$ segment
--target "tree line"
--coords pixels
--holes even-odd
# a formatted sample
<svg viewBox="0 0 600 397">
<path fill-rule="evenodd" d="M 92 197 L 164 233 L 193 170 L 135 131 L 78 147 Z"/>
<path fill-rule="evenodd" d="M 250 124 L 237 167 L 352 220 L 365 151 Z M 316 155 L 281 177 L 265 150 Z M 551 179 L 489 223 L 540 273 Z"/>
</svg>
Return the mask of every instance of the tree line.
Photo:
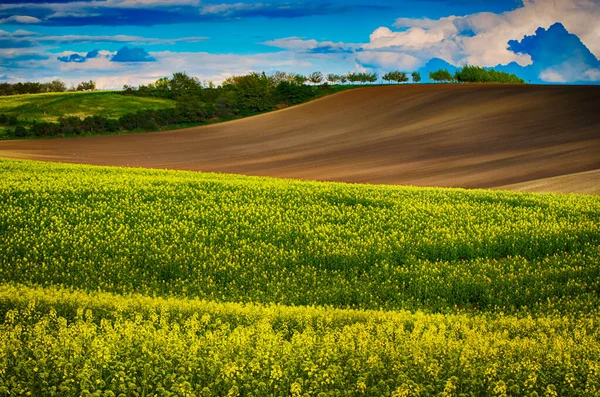
<svg viewBox="0 0 600 397">
<path fill-rule="evenodd" d="M 155 110 L 142 110 L 124 115 L 117 119 L 110 119 L 100 115 L 89 116 L 84 118 L 74 117 L 62 117 L 55 123 L 18 120 L 13 116 L 0 115 L 0 123 L 15 128 L 9 131 L 16 137 L 34 136 L 38 137 L 62 135 L 77 135 L 87 133 L 98 134 L 142 130 L 156 130 L 164 127 L 222 121 L 261 113 L 283 107 L 301 103 L 340 89 L 327 84 L 315 85 L 306 85 L 304 79 L 300 79 L 298 75 L 280 72 L 268 77 L 265 73 L 251 73 L 246 75 L 230 77 L 219 86 L 209 83 L 202 83 L 198 78 L 182 73 L 176 73 L 170 78 L 162 78 L 151 84 L 137 87 L 125 86 L 122 95 L 150 96 L 174 99 L 175 107 Z"/>
<path fill-rule="evenodd" d="M 141 130 L 156 130 L 164 127 L 222 121 L 261 113 L 287 106 L 298 104 L 345 88 L 343 84 L 374 83 L 380 78 L 376 73 L 351 72 L 342 75 L 332 74 L 324 75 L 320 72 L 314 72 L 306 76 L 294 73 L 278 72 L 271 75 L 253 72 L 246 75 L 228 77 L 220 86 L 204 82 L 183 72 L 175 73 L 169 78 L 162 78 L 148 85 L 132 86 L 124 85 L 122 95 L 146 96 L 168 98 L 175 101 L 175 106 L 171 108 L 152 110 L 142 110 L 124 115 L 117 119 L 111 119 L 98 115 L 83 118 L 75 117 L 62 117 L 55 123 L 22 121 L 13 116 L 0 115 L 0 124 L 13 127 L 12 134 L 17 137 L 36 136 L 74 135 L 89 133 L 97 134 Z M 523 80 L 512 74 L 471 66 L 465 66 L 453 75 L 444 68 L 428 74 L 433 81 L 450 83 L 463 82 L 525 83 Z M 394 83 L 405 83 L 409 81 L 409 73 L 397 70 L 388 72 L 381 77 L 383 81 Z M 75 90 L 91 90 L 95 88 L 94 81 L 80 83 Z M 412 83 L 418 83 L 422 80 L 420 72 L 411 72 Z M 28 83 L 17 83 L 12 86 L 24 85 Z M 53 83 L 35 83 L 40 85 Z"/>
<path fill-rule="evenodd" d="M 496 69 L 488 69 L 477 66 L 467 65 L 459 69 L 453 75 L 446 69 L 441 69 L 429 73 L 430 79 L 436 82 L 443 83 L 492 83 L 515 84 L 525 84 L 526 82 L 514 74 L 495 70 Z"/>
<path fill-rule="evenodd" d="M 74 91 L 92 91 L 96 89 L 96 84 L 92 80 L 79 83 L 78 85 L 67 88 L 67 85 L 61 80 L 57 79 L 47 83 L 37 82 L 0 83 L 0 96 L 5 96 L 27 94 L 32 94 Z"/>
</svg>

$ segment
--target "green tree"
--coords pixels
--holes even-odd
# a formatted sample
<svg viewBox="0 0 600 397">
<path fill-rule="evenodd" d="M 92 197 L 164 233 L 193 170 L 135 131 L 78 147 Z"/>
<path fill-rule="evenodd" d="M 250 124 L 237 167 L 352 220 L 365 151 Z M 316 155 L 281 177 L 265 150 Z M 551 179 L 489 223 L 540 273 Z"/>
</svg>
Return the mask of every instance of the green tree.
<svg viewBox="0 0 600 397">
<path fill-rule="evenodd" d="M 416 71 L 412 72 L 413 73 L 411 74 L 413 83 L 419 83 L 421 80 L 421 73 L 420 73 Z"/>
<path fill-rule="evenodd" d="M 433 80 L 437 82 L 450 82 L 454 80 L 454 78 L 450 72 L 446 69 L 442 69 L 429 73 L 429 77 Z"/>
<path fill-rule="evenodd" d="M 91 81 L 83 82 L 79 83 L 76 89 L 78 91 L 92 91 L 96 89 L 96 85 L 94 81 L 90 80 Z"/>
<path fill-rule="evenodd" d="M 335 84 L 340 82 L 341 80 L 341 76 L 336 74 L 328 74 L 327 77 L 327 81 L 331 84 Z"/>
<path fill-rule="evenodd" d="M 202 89 L 202 85 L 198 78 L 187 75 L 187 73 L 183 72 L 177 72 L 179 73 L 174 73 L 172 77 L 169 81 L 169 88 L 173 97 L 177 97 L 185 94 L 192 93 L 197 93 Z"/>
<path fill-rule="evenodd" d="M 308 81 L 315 85 L 321 84 L 322 83 L 324 78 L 322 73 L 320 72 L 314 72 L 309 75 L 308 76 Z"/>
</svg>

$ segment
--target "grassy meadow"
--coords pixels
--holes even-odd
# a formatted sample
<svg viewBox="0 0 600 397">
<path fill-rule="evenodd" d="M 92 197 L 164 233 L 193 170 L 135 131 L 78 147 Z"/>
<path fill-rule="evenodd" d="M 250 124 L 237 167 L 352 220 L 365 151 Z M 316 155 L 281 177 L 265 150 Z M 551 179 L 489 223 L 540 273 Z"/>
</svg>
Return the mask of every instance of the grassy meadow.
<svg viewBox="0 0 600 397">
<path fill-rule="evenodd" d="M 0 160 L 0 329 L 0 395 L 130 395 L 351 396 L 368 395 L 409 396 L 563 396 L 600 396 L 600 196 L 532 194 L 497 191 L 423 188 L 310 182 L 177 171 L 147 170 Z"/>
<path fill-rule="evenodd" d="M 100 115 L 107 118 L 116 119 L 126 114 L 133 113 L 139 110 L 153 110 L 174 107 L 175 101 L 162 98 L 126 96 L 118 92 L 67 92 L 65 93 L 50 93 L 17 95 L 0 97 L 0 112 L 8 116 L 15 116 L 20 120 L 31 122 L 56 122 L 61 117 L 66 117 L 70 116 L 82 118 L 89 116 Z"/>
</svg>

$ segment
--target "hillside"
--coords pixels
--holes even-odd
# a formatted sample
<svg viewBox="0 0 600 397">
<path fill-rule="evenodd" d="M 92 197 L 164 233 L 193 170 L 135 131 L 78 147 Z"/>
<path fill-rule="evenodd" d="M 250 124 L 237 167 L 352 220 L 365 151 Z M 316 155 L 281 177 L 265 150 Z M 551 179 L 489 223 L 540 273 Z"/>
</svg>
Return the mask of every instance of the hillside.
<svg viewBox="0 0 600 397">
<path fill-rule="evenodd" d="M 533 192 L 579 193 L 584 194 L 600 194 L 600 170 L 590 171 L 563 175 L 555 177 L 539 179 L 500 187 L 500 189 Z"/>
<path fill-rule="evenodd" d="M 495 187 L 600 168 L 600 112 L 600 91 L 599 87 L 569 86 L 442 85 L 408 85 L 375 87 L 347 91 L 287 109 L 236 121 L 182 130 L 134 135 L 104 136 L 75 139 L 0 142 L 0 156 L 103 165 L 116 165 L 224 172 L 321 180 L 430 186 L 473 187 Z"/>
<path fill-rule="evenodd" d="M 50 389 L 61 395 L 116 394 L 179 395 L 395 395 L 493 395 L 594 395 L 598 393 L 600 278 L 600 197 L 591 195 L 537 195 L 511 192 L 326 183 L 165 170 L 151 170 L 6 160 L 0 160 L 0 337 L 0 393 L 39 395 Z"/>
<path fill-rule="evenodd" d="M 61 117 L 74 116 L 82 118 L 93 115 L 101 115 L 108 118 L 117 118 L 125 114 L 131 113 L 141 109 L 157 109 L 176 106 L 174 101 L 167 99 L 144 97 L 125 96 L 117 92 L 70 92 L 66 93 L 50 93 L 6 96 L 0 97 L 0 113 L 10 116 L 17 116 L 20 120 L 55 122 Z"/>
</svg>

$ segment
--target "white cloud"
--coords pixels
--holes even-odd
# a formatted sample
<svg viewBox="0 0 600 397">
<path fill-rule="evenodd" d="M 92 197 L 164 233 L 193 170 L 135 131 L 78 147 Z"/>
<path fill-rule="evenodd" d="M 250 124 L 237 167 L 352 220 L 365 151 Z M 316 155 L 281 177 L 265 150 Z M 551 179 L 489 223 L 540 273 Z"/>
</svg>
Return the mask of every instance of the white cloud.
<svg viewBox="0 0 600 397">
<path fill-rule="evenodd" d="M 288 37 L 268 41 L 260 43 L 269 46 L 293 51 L 304 52 L 313 51 L 321 49 L 328 49 L 332 52 L 339 51 L 348 51 L 359 48 L 361 45 L 348 43 L 327 41 L 319 41 L 312 39 L 305 39 L 297 37 Z"/>
<path fill-rule="evenodd" d="M 11 24 L 15 23 L 20 24 L 33 24 L 41 22 L 42 21 L 38 18 L 30 16 L 20 15 L 16 15 L 1 19 L 0 20 L 0 24 Z"/>
<path fill-rule="evenodd" d="M 597 0 L 524 0 L 522 7 L 501 14 L 487 13 L 479 13 L 460 17 L 456 16 L 445 17 L 437 20 L 398 18 L 393 26 L 406 30 L 392 31 L 385 27 L 378 28 L 371 35 L 369 43 L 364 46 L 365 49 L 376 49 L 407 54 L 419 59 L 422 65 L 432 58 L 439 58 L 456 65 L 472 64 L 484 66 L 493 66 L 515 62 L 523 66 L 531 64 L 530 56 L 523 54 L 516 54 L 508 49 L 508 41 L 513 40 L 520 40 L 526 35 L 532 35 L 540 27 L 547 29 L 556 22 L 561 22 L 568 31 L 579 36 L 582 41 L 596 56 L 600 55 L 600 5 Z"/>
<path fill-rule="evenodd" d="M 363 65 L 372 65 L 379 68 L 392 69 L 398 69 L 411 70 L 420 66 L 421 61 L 417 58 L 408 54 L 394 52 L 378 51 L 365 51 L 357 53 L 357 60 Z"/>
<path fill-rule="evenodd" d="M 600 69 L 590 69 L 584 72 L 584 76 L 587 81 L 596 82 L 600 82 Z"/>
<path fill-rule="evenodd" d="M 539 78 L 544 81 L 546 82 L 557 83 L 566 83 L 568 80 L 562 75 L 557 71 L 552 69 L 547 69 L 543 71 L 540 74 Z"/>
<path fill-rule="evenodd" d="M 236 3 L 232 4 L 220 4 L 206 5 L 200 8 L 200 14 L 204 15 L 209 14 L 226 15 L 236 11 L 244 10 L 248 10 L 262 8 L 264 5 L 261 3 L 250 4 L 240 3 Z"/>
</svg>

